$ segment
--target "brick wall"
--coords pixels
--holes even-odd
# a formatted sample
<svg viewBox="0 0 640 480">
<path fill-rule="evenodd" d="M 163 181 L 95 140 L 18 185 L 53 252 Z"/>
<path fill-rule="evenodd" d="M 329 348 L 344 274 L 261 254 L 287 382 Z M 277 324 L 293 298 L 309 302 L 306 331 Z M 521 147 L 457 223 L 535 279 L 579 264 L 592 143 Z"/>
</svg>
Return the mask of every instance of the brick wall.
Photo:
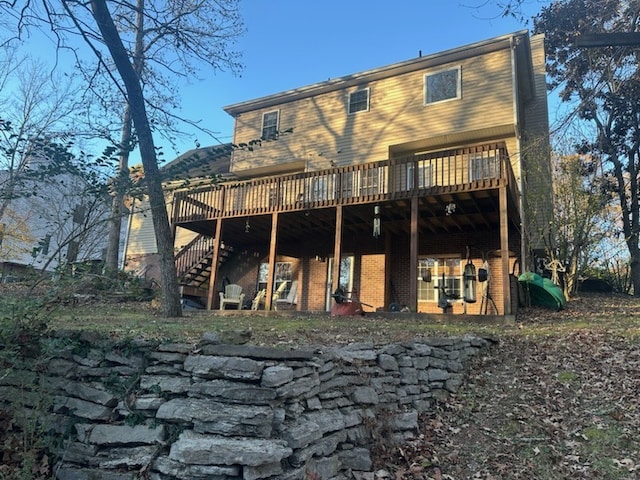
<svg viewBox="0 0 640 480">
<path fill-rule="evenodd" d="M 359 300 L 368 304 L 372 305 L 374 310 L 387 308 L 384 304 L 385 282 L 385 258 L 382 253 L 377 255 L 362 255 L 359 279 Z M 371 310 L 371 307 L 367 307 L 366 310 Z"/>
<path fill-rule="evenodd" d="M 389 306 L 385 301 L 385 274 L 390 276 L 387 295 L 389 302 L 408 304 L 410 296 L 410 277 L 418 274 L 409 263 L 409 237 L 398 235 L 390 243 L 390 258 L 388 271 L 385 270 L 385 253 L 369 254 L 355 253 L 353 286 L 359 300 L 373 306 L 364 310 L 388 310 Z M 478 272 L 483 263 L 483 252 L 487 257 L 492 275 L 489 291 L 500 315 L 504 313 L 503 302 L 505 288 L 511 288 L 503 284 L 499 251 L 500 247 L 496 232 L 483 232 L 472 234 L 453 234 L 437 236 L 420 235 L 419 255 L 441 256 L 458 255 L 466 264 L 466 250 L 469 245 L 471 260 Z M 292 263 L 292 280 L 298 280 L 298 303 L 295 308 L 306 311 L 324 311 L 326 307 L 327 271 L 329 264 L 326 258 L 306 257 L 301 258 L 278 256 L 279 261 Z M 222 266 L 219 279 L 220 284 L 225 276 L 233 283 L 240 283 L 249 300 L 256 294 L 259 263 L 269 261 L 265 253 L 238 252 Z M 470 314 L 484 313 L 481 299 L 485 285 L 477 282 L 477 302 L 466 304 L 466 312 Z M 510 236 L 510 251 L 509 270 L 511 273 L 519 251 L 518 232 L 511 231 Z M 418 311 L 424 313 L 441 313 L 442 309 L 434 302 L 419 302 Z M 464 313 L 465 306 L 462 301 L 453 303 L 453 314 Z M 512 291 L 513 308 L 517 308 L 517 294 Z M 491 302 L 486 313 L 496 313 Z"/>
</svg>

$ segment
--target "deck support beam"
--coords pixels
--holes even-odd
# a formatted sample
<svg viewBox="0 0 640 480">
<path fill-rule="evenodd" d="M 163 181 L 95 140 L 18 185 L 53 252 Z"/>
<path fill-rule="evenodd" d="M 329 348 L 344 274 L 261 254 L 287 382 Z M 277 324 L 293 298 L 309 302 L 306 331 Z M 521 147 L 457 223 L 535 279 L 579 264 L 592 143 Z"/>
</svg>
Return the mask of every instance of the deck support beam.
<svg viewBox="0 0 640 480">
<path fill-rule="evenodd" d="M 508 232 L 509 228 L 507 188 L 506 186 L 501 186 L 499 190 L 500 243 L 501 249 L 501 277 L 506 284 L 503 285 L 503 315 L 512 315 L 511 302 L 511 281 L 509 271 L 509 243 Z"/>
<path fill-rule="evenodd" d="M 275 278 L 275 270 L 277 255 L 277 235 L 279 215 L 276 211 L 272 215 L 272 221 L 270 242 L 269 255 L 269 268 L 267 284 L 267 295 L 265 299 L 265 310 L 271 310 L 272 306 Z"/>
<path fill-rule="evenodd" d="M 335 231 L 334 246 L 334 258 L 332 275 L 331 294 L 340 286 L 340 269 L 341 265 L 342 243 L 343 215 L 343 207 L 340 205 L 336 207 Z"/>
<path fill-rule="evenodd" d="M 387 312 L 392 302 L 396 302 L 400 301 L 395 297 L 395 292 L 393 292 L 391 274 L 392 270 L 391 265 L 392 267 L 392 235 L 390 231 L 387 231 L 385 235 L 384 271 L 385 284 L 384 289 L 384 308 Z"/>
<path fill-rule="evenodd" d="M 409 275 L 409 308 L 413 313 L 418 311 L 417 275 L 418 255 L 418 231 L 419 217 L 418 198 L 413 196 L 411 200 L 410 241 L 410 257 L 409 266 L 410 270 Z"/>
<path fill-rule="evenodd" d="M 215 286 L 217 281 L 218 267 L 218 263 L 221 243 L 222 225 L 223 219 L 218 219 L 216 223 L 215 237 L 214 237 L 212 257 L 210 277 L 209 278 L 209 282 L 207 300 L 207 310 L 212 310 L 214 301 L 215 291 Z"/>
</svg>

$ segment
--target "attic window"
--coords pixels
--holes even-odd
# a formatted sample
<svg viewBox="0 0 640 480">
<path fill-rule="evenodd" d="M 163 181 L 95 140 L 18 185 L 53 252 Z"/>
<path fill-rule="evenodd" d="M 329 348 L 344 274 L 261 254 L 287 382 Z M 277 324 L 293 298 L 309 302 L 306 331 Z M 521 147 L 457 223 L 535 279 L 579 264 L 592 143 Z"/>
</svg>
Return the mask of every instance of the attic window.
<svg viewBox="0 0 640 480">
<path fill-rule="evenodd" d="M 461 82 L 460 67 L 444 70 L 425 75 L 425 104 L 431 104 L 450 100 L 461 99 Z"/>
<path fill-rule="evenodd" d="M 279 115 L 279 111 L 271 111 L 263 114 L 262 125 L 262 133 L 261 138 L 265 140 L 272 140 L 277 138 L 278 126 Z"/>
<path fill-rule="evenodd" d="M 351 114 L 362 111 L 369 111 L 369 90 L 368 88 L 349 93 L 349 98 L 348 113 Z"/>
</svg>

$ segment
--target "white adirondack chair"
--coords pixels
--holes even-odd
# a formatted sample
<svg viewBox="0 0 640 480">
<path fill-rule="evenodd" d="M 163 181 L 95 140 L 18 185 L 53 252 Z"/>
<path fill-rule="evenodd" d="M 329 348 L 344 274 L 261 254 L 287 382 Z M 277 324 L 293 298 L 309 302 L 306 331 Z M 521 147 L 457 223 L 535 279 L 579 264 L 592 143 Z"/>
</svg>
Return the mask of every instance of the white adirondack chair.
<svg viewBox="0 0 640 480">
<path fill-rule="evenodd" d="M 280 300 L 280 298 L 286 289 L 288 281 L 283 281 L 277 289 L 272 296 L 272 304 L 271 306 L 273 310 L 277 310 L 277 305 Z M 261 289 L 256 295 L 252 303 L 252 310 L 259 310 L 260 306 L 265 304 L 266 294 L 266 289 Z"/>
<path fill-rule="evenodd" d="M 251 309 L 254 310 L 258 310 L 263 303 L 264 305 L 264 303 L 266 296 L 266 289 L 260 289 L 262 290 L 258 291 L 255 297 L 252 302 L 252 306 Z"/>
<path fill-rule="evenodd" d="M 290 290 L 285 298 L 278 298 L 276 301 L 277 304 L 284 304 L 293 305 L 297 304 L 297 284 L 298 284 L 297 280 L 293 280 L 291 284 Z"/>
<path fill-rule="evenodd" d="M 224 310 L 227 304 L 236 305 L 238 310 L 242 309 L 243 301 L 245 296 L 242 292 L 242 286 L 235 284 L 230 284 L 225 287 L 225 291 L 219 293 L 220 297 L 220 310 Z"/>
</svg>

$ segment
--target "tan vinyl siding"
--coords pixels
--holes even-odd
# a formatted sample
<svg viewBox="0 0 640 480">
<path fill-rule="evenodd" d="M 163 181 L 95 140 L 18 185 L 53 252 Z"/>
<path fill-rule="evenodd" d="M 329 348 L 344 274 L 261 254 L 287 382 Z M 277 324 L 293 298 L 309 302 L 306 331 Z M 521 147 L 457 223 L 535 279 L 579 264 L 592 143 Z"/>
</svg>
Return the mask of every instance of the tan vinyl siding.
<svg viewBox="0 0 640 480">
<path fill-rule="evenodd" d="M 549 238 L 548 232 L 549 224 L 552 212 L 551 173 L 548 134 L 549 130 L 548 121 L 548 112 L 545 69 L 544 38 L 541 34 L 531 38 L 532 59 L 536 89 L 536 96 L 526 107 L 524 121 L 525 132 L 522 143 L 524 168 L 527 173 L 523 188 L 525 199 L 525 213 L 528 219 L 531 247 L 535 249 L 544 247 L 543 238 Z"/>
<path fill-rule="evenodd" d="M 197 233 L 184 228 L 178 227 L 176 228 L 174 245 L 177 252 L 181 250 L 197 237 L 199 237 Z"/>
<path fill-rule="evenodd" d="M 294 133 L 282 135 L 278 140 L 267 142 L 251 151 L 234 151 L 231 170 L 235 171 L 303 160 L 307 170 L 328 169 L 332 164 L 343 165 L 364 163 L 388 158 L 390 146 L 462 132 L 471 132 L 514 123 L 510 51 L 505 49 L 428 69 L 421 70 L 362 84 L 342 90 L 338 90 L 260 110 L 243 113 L 236 118 L 235 143 L 246 142 L 260 137 L 263 112 L 279 110 L 280 132 L 292 128 Z M 450 67 L 460 67 L 462 78 L 462 99 L 426 105 L 424 96 L 425 74 Z M 351 114 L 347 114 L 349 93 L 363 88 L 370 88 L 370 110 Z"/>
</svg>

